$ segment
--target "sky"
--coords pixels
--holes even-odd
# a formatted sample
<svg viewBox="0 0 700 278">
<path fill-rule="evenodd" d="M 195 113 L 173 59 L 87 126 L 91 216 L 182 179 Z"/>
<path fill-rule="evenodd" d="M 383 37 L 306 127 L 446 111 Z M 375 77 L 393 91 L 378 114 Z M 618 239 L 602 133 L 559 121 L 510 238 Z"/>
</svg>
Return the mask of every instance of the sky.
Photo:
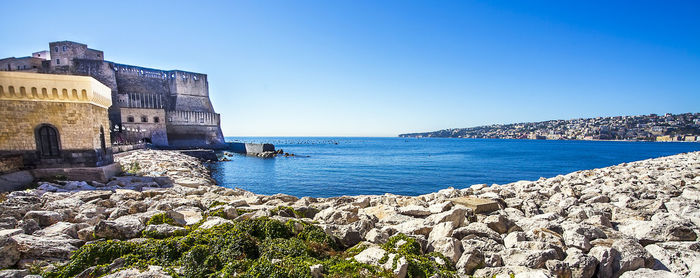
<svg viewBox="0 0 700 278">
<path fill-rule="evenodd" d="M 0 57 L 21 57 L 48 48 L 48 42 L 66 40 L 81 42 L 103 51 L 106 60 L 166 70 L 177 69 L 208 74 L 210 96 L 216 112 L 221 114 L 224 136 L 394 136 L 404 133 L 493 124 L 604 116 L 700 112 L 700 1 L 385 1 L 381 0 L 331 1 L 59 1 L 5 1 L 1 2 L 3 23 L 0 27 Z"/>
</svg>

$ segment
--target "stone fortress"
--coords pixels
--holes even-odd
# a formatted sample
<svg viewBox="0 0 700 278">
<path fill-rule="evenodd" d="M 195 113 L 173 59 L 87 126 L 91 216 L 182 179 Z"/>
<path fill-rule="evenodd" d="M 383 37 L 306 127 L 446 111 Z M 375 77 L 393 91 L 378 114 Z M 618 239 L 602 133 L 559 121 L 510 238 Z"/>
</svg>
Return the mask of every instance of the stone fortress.
<svg viewBox="0 0 700 278">
<path fill-rule="evenodd" d="M 49 50 L 36 52 L 29 57 L 0 59 L 0 70 L 68 75 L 87 76 L 92 77 L 110 89 L 112 105 L 108 108 L 109 128 L 112 143 L 117 144 L 144 141 L 160 147 L 183 148 L 219 148 L 224 146 L 224 139 L 220 126 L 220 115 L 215 112 L 209 98 L 208 81 L 206 74 L 174 70 L 162 70 L 122 64 L 104 60 L 104 55 L 102 51 L 88 48 L 86 44 L 68 41 L 49 42 Z"/>
</svg>

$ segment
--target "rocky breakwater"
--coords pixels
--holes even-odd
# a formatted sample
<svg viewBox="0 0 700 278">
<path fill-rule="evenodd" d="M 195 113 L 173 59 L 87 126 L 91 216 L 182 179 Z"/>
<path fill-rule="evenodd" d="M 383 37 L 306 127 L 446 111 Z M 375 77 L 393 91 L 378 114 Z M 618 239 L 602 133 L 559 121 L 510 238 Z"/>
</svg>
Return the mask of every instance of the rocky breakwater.
<svg viewBox="0 0 700 278">
<path fill-rule="evenodd" d="M 19 269 L 0 271 L 0 277 L 14 277 L 42 271 L 52 277 L 74 276 L 149 277 L 216 275 L 222 276 L 252 273 L 283 273 L 280 277 L 362 276 L 429 277 L 580 277 L 700 277 L 700 153 L 690 153 L 577 172 L 552 178 L 498 185 L 476 185 L 463 189 L 449 188 L 421 196 L 374 195 L 325 198 L 297 197 L 281 194 L 269 196 L 214 186 L 206 170 L 197 160 L 174 152 L 156 151 L 139 151 L 119 159 L 125 169 L 136 175 L 119 177 L 106 184 L 67 182 L 41 185 L 38 189 L 10 193 L 0 205 L 0 266 Z M 236 243 L 226 248 L 212 234 L 234 238 Z M 237 235 L 245 235 L 256 249 Z"/>
</svg>

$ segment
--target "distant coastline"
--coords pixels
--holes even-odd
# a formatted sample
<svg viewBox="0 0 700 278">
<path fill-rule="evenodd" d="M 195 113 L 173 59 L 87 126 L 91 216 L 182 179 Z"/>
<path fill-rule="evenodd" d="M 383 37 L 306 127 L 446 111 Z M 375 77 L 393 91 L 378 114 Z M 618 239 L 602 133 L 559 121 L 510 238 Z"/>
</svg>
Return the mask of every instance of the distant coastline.
<svg viewBox="0 0 700 278">
<path fill-rule="evenodd" d="M 667 114 L 661 116 L 656 114 L 632 116 L 623 116 L 573 119 L 567 120 L 554 120 L 539 122 L 531 122 L 508 124 L 498 124 L 465 128 L 453 128 L 429 132 L 401 134 L 397 137 L 459 138 L 506 139 L 558 140 L 612 141 L 646 141 L 669 142 L 700 142 L 700 113 Z"/>
</svg>

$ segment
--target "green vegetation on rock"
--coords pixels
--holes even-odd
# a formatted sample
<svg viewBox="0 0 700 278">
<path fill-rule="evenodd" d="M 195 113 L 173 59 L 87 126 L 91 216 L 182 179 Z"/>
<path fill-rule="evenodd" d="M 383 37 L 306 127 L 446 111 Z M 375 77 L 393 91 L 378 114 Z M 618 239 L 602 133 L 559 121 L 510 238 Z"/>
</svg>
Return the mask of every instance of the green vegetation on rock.
<svg viewBox="0 0 700 278">
<path fill-rule="evenodd" d="M 68 263 L 44 274 L 45 277 L 71 277 L 80 274 L 96 277 L 122 269 L 131 268 L 145 269 L 150 265 L 162 266 L 164 270 L 175 277 L 275 277 L 282 278 L 311 277 L 310 266 L 319 264 L 323 266 L 323 274 L 327 277 L 393 277 L 392 273 L 377 266 L 359 263 L 352 258 L 366 247 L 358 246 L 345 251 L 340 248 L 335 238 L 328 235 L 319 227 L 309 223 L 291 219 L 285 223 L 264 217 L 227 223 L 207 229 L 198 229 L 196 224 L 187 229 L 187 234 L 168 237 L 160 239 L 152 238 L 137 242 L 110 240 L 97 241 L 83 246 L 72 255 Z M 439 274 L 443 277 L 452 277 L 454 273 L 449 261 L 443 258 L 444 265 L 439 264 L 427 256 L 421 254 L 420 245 L 413 239 L 403 235 L 392 237 L 383 247 L 387 251 L 400 254 L 406 257 L 409 265 L 408 277 L 429 277 L 434 274 Z M 175 222 L 165 214 L 156 214 L 147 222 L 151 224 L 171 224 Z M 404 244 L 396 246 L 403 239 Z"/>
</svg>

